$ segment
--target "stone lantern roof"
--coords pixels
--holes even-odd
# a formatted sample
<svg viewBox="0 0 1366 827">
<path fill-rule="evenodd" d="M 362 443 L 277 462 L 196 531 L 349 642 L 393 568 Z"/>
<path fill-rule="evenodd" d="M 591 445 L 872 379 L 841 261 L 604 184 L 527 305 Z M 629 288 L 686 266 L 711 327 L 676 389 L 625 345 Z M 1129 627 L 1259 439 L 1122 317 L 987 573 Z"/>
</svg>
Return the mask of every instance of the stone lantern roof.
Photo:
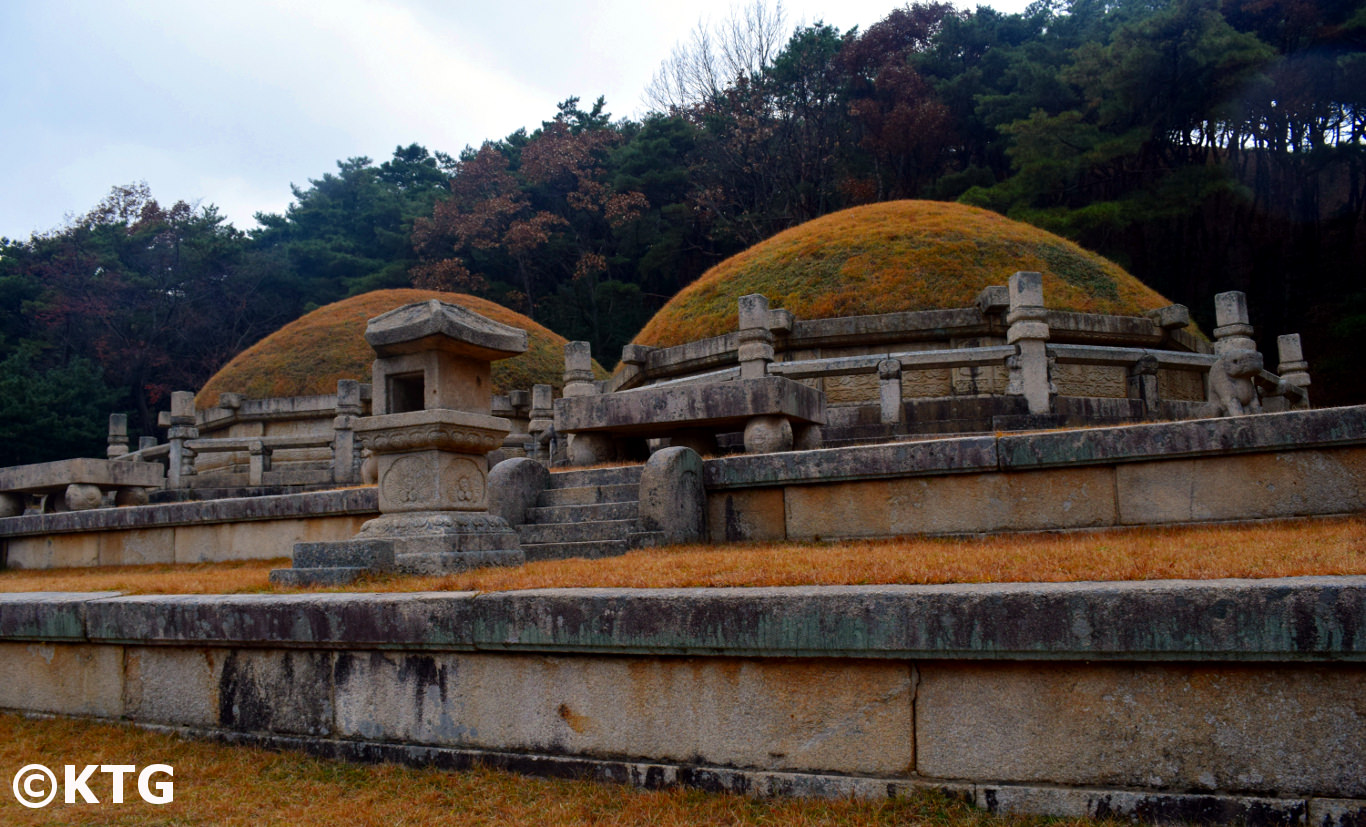
<svg viewBox="0 0 1366 827">
<path fill-rule="evenodd" d="M 489 319 L 457 305 L 432 299 L 426 302 L 405 305 L 369 320 L 365 333 L 365 339 L 380 357 L 386 357 L 421 352 L 438 351 L 483 360 L 493 361 L 518 355 L 528 348 L 528 337 L 525 331 Z"/>
</svg>

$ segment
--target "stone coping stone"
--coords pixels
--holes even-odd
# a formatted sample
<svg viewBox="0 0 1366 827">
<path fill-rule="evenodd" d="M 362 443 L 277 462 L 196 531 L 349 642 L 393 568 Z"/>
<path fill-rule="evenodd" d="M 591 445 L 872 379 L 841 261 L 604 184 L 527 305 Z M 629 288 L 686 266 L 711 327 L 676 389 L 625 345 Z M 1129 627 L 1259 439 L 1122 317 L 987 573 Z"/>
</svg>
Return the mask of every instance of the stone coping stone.
<svg viewBox="0 0 1366 827">
<path fill-rule="evenodd" d="M 16 466 L 0 469 L 0 491 L 49 491 L 64 490 L 68 484 L 86 484 L 104 487 L 138 487 L 161 488 L 164 483 L 164 470 L 160 464 L 90 458 L 77 458 L 36 464 Z"/>
<path fill-rule="evenodd" d="M 560 399 L 555 401 L 555 429 L 561 433 L 604 432 L 619 434 L 670 434 L 680 426 L 701 427 L 741 426 L 755 416 L 780 415 L 796 422 L 823 424 L 826 419 L 824 393 L 784 377 L 770 376 L 757 379 L 639 389 L 614 393 Z"/>
<path fill-rule="evenodd" d="M 1248 453 L 1343 447 L 1366 443 L 1366 405 L 1235 417 L 1080 429 L 1053 432 L 952 438 L 918 442 L 862 445 L 806 451 L 715 458 L 704 461 L 704 477 L 708 490 L 717 490 L 975 472 L 1022 471 L 1061 466 L 1079 466 Z"/>
<path fill-rule="evenodd" d="M 326 648 L 383 648 L 625 654 L 936 659 L 1326 662 L 1366 662 L 1366 576 L 1247 580 L 968 584 L 963 585 L 649 589 L 557 589 L 480 593 L 113 596 L 0 594 L 0 630 L 10 637 L 43 639 L 48 628 L 61 640 L 75 639 L 73 619 L 81 616 L 90 642 Z"/>
<path fill-rule="evenodd" d="M 138 529 L 251 521 L 291 519 L 341 515 L 378 515 L 377 491 L 374 486 L 278 495 L 181 502 L 0 518 L 0 538 L 38 535 Z"/>
<path fill-rule="evenodd" d="M 0 594 L 0 639 L 34 639 L 56 641 L 84 641 L 86 637 L 86 607 L 96 600 L 119 596 L 122 592 L 105 591 L 101 592 L 25 592 Z"/>
<path fill-rule="evenodd" d="M 1366 442 L 1366 405 L 1335 408 L 1079 430 L 999 437 L 998 451 L 1003 470 L 1064 465 L 1089 464 L 1222 454 L 1344 446 Z"/>
</svg>

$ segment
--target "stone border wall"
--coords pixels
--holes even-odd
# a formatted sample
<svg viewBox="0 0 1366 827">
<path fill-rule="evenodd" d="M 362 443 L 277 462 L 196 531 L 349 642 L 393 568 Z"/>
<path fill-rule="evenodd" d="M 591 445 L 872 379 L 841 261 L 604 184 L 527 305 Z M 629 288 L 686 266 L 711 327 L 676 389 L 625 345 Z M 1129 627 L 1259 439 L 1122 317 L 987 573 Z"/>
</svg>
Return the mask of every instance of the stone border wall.
<svg viewBox="0 0 1366 827">
<path fill-rule="evenodd" d="M 5 566 L 24 569 L 113 565 L 213 562 L 229 560 L 289 557 L 294 543 L 349 539 L 358 531 L 362 522 L 378 514 L 376 491 L 373 486 L 304 493 L 196 501 L 0 518 L 0 538 Z"/>
<path fill-rule="evenodd" d="M 709 532 L 712 542 L 792 540 L 1100 528 L 1348 514 L 1366 512 L 1366 405 L 1243 417 L 1010 435 L 971 437 L 712 459 L 703 465 L 709 510 Z"/>
<path fill-rule="evenodd" d="M 925 786 L 949 790 L 996 811 L 1270 824 L 1350 825 L 1366 819 L 1366 577 L 1240 581 L 668 590 L 551 590 L 482 594 L 227 596 L 118 596 L 111 593 L 0 595 L 0 709 L 126 721 L 230 741 L 299 749 L 342 758 L 465 766 L 481 763 L 552 775 L 583 775 L 657 786 L 676 784 L 764 793 L 885 795 Z"/>
</svg>

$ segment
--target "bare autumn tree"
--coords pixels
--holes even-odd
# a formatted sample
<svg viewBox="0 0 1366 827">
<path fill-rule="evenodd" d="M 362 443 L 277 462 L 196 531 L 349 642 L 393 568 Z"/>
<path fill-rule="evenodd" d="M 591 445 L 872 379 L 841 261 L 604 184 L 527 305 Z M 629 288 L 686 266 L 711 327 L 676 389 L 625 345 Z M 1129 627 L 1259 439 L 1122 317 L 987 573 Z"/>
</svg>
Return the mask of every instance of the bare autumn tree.
<svg viewBox="0 0 1366 827">
<path fill-rule="evenodd" d="M 734 8 L 727 19 L 716 25 L 700 20 L 687 40 L 676 44 L 669 58 L 663 62 L 645 92 L 646 103 L 663 112 L 681 112 L 716 102 L 728 86 L 754 76 L 772 63 L 779 53 L 789 34 L 786 28 L 786 15 L 780 0 L 770 7 L 766 0 L 753 0 L 748 5 Z"/>
</svg>

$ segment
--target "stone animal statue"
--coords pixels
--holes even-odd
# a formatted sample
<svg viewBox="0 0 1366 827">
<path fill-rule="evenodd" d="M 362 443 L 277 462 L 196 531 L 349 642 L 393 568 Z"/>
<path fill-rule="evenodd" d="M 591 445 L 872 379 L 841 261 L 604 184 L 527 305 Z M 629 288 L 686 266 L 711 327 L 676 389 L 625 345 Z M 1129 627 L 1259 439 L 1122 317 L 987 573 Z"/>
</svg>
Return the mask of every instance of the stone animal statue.
<svg viewBox="0 0 1366 827">
<path fill-rule="evenodd" d="M 1252 378 L 1263 369 L 1263 357 L 1259 352 L 1248 350 L 1235 350 L 1224 353 L 1212 366 L 1209 373 L 1207 401 L 1204 414 L 1211 417 L 1234 416 L 1261 412 L 1261 405 Z"/>
</svg>

